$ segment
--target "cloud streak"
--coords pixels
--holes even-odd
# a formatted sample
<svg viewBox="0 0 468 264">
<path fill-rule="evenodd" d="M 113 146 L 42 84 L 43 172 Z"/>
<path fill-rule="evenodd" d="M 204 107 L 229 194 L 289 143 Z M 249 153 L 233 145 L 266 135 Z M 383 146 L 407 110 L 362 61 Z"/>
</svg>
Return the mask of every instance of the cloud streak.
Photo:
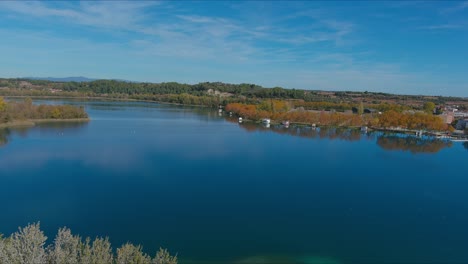
<svg viewBox="0 0 468 264">
<path fill-rule="evenodd" d="M 444 14 L 449 14 L 457 12 L 460 12 L 465 10 L 468 9 L 468 1 L 464 1 L 462 2 L 457 2 L 457 5 L 447 8 L 443 9 L 441 13 Z"/>
<path fill-rule="evenodd" d="M 87 1 L 80 2 L 78 6 L 74 8 L 67 7 L 67 5 L 53 6 L 48 5 L 47 2 L 25 1 L 2 1 L 0 4 L 0 10 L 6 10 L 14 12 L 18 14 L 26 15 L 39 18 L 60 18 L 67 22 L 72 23 L 100 28 L 114 28 L 131 29 L 144 17 L 142 11 L 146 8 L 157 5 L 160 2 L 122 2 L 118 1 L 110 3 L 105 1 L 101 2 Z"/>
<path fill-rule="evenodd" d="M 439 25 L 435 25 L 425 26 L 419 27 L 419 29 L 432 30 L 449 30 L 464 29 L 465 27 L 465 25 L 459 24 L 441 24 Z"/>
</svg>

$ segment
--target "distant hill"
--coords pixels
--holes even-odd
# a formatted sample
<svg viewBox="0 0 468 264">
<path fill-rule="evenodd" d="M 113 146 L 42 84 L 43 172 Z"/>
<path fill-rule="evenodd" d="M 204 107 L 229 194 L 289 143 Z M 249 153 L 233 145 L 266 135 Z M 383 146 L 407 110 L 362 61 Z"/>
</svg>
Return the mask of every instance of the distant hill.
<svg viewBox="0 0 468 264">
<path fill-rule="evenodd" d="M 40 80 L 44 80 L 54 82 L 89 82 L 97 80 L 98 79 L 93 79 L 85 77 L 80 76 L 76 77 L 66 77 L 62 78 L 48 77 L 25 77 L 20 79 Z"/>
<path fill-rule="evenodd" d="M 89 78 L 81 76 L 77 76 L 79 77 L 66 77 L 62 78 L 48 77 L 23 77 L 19 79 L 38 80 L 40 80 L 54 82 L 90 82 L 100 80 L 112 80 L 122 82 L 139 83 L 139 82 L 120 79 L 99 79 Z"/>
</svg>

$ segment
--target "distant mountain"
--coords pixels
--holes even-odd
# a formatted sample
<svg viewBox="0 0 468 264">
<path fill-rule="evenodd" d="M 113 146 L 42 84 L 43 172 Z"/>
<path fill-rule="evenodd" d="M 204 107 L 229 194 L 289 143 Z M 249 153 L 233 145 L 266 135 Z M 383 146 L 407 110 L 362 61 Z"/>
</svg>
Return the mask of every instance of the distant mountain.
<svg viewBox="0 0 468 264">
<path fill-rule="evenodd" d="M 90 82 L 98 79 L 94 79 L 88 78 L 86 77 L 79 76 L 77 77 L 66 77 L 62 78 L 48 77 L 25 77 L 21 79 L 40 80 L 45 80 L 55 82 Z"/>
<path fill-rule="evenodd" d="M 54 82 L 90 82 L 98 80 L 110 80 L 126 82 L 135 83 L 140 83 L 135 81 L 131 81 L 120 79 L 96 79 L 79 76 L 77 77 L 66 77 L 62 78 L 48 77 L 23 77 L 19 79 L 39 80 L 42 80 Z"/>
</svg>

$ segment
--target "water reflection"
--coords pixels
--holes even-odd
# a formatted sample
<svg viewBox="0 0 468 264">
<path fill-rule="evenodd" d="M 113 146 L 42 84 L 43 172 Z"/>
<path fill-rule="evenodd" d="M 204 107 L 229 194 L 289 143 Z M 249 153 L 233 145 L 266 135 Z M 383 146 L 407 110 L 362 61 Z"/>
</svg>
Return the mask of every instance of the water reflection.
<svg viewBox="0 0 468 264">
<path fill-rule="evenodd" d="M 243 129 L 248 132 L 265 132 L 269 131 L 280 134 L 305 138 L 316 139 L 329 139 L 334 140 L 336 139 L 348 141 L 358 141 L 364 139 L 371 140 L 375 140 L 378 146 L 386 150 L 395 150 L 408 151 L 414 154 L 421 153 L 436 153 L 445 148 L 453 145 L 452 141 L 441 140 L 429 137 L 416 137 L 409 135 L 379 132 L 362 132 L 358 129 L 353 129 L 338 127 L 322 127 L 318 128 L 307 126 L 294 126 L 286 127 L 283 125 L 262 125 L 251 122 L 238 123 L 238 118 L 228 117 L 227 121 L 238 124 Z M 0 147 L 9 143 L 13 135 L 24 137 L 33 129 L 43 135 L 49 135 L 53 134 L 60 135 L 66 134 L 68 135 L 78 133 L 87 127 L 88 123 L 84 122 L 52 122 L 48 123 L 41 123 L 34 127 L 24 127 L 0 129 Z M 191 114 L 203 116 L 208 120 L 219 119 L 217 113 L 198 108 Z M 464 142 L 463 146 L 468 150 L 468 142 Z"/>
<path fill-rule="evenodd" d="M 1 147 L 7 144 L 8 142 L 8 138 L 10 134 L 10 130 L 8 129 L 0 129 L 0 147 Z"/>
<path fill-rule="evenodd" d="M 47 135 L 54 134 L 61 135 L 65 133 L 70 134 L 75 134 L 80 132 L 87 127 L 88 123 L 86 122 L 45 122 L 32 127 L 18 127 L 6 128 L 0 129 L 0 147 L 7 145 L 10 141 L 13 135 L 18 136 L 23 138 L 27 137 L 29 132 L 33 130 L 38 131 L 41 135 Z"/>
<path fill-rule="evenodd" d="M 398 150 L 409 151 L 412 153 L 437 153 L 442 149 L 453 145 L 452 141 L 441 140 L 434 138 L 423 138 L 411 136 L 393 135 L 384 135 L 377 138 L 377 144 L 384 149 L 389 150 Z"/>
<path fill-rule="evenodd" d="M 421 153 L 436 153 L 443 149 L 443 148 L 452 147 L 453 143 L 450 141 L 437 139 L 430 137 L 416 137 L 412 135 L 399 134 L 395 133 L 377 132 L 362 132 L 358 129 L 354 129 L 338 127 L 324 127 L 316 128 L 308 126 L 296 126 L 286 127 L 282 125 L 272 125 L 268 128 L 264 126 L 250 122 L 239 124 L 239 126 L 249 132 L 270 131 L 280 134 L 315 139 L 329 139 L 334 140 L 336 139 L 350 141 L 358 141 L 362 139 L 375 140 L 378 146 L 386 150 L 392 150 L 409 151 L 414 154 Z M 229 119 L 228 122 L 238 122 L 234 119 Z M 468 142 L 463 145 L 468 149 Z"/>
<path fill-rule="evenodd" d="M 318 128 L 307 126 L 294 126 L 286 127 L 283 125 L 271 125 L 268 127 L 254 123 L 250 122 L 244 122 L 246 123 L 239 124 L 239 126 L 249 132 L 266 131 L 272 131 L 276 133 L 286 135 L 304 137 L 302 138 L 334 139 L 338 139 L 350 141 L 358 141 L 362 138 L 374 138 L 376 134 L 369 133 L 367 134 L 363 133 L 356 129 L 352 129 L 336 127 L 324 127 Z M 234 118 L 233 120 L 235 121 L 229 120 L 231 122 L 237 122 Z"/>
</svg>

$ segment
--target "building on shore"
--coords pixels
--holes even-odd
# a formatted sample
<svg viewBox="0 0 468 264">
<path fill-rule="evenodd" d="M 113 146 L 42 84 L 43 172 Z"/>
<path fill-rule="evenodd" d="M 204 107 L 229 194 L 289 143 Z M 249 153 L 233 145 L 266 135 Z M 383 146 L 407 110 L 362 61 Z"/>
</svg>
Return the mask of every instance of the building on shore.
<svg viewBox="0 0 468 264">
<path fill-rule="evenodd" d="M 463 112 L 459 111 L 454 113 L 455 118 L 468 118 L 468 112 Z"/>
<path fill-rule="evenodd" d="M 445 124 L 451 124 L 454 120 L 454 113 L 452 112 L 447 112 L 438 116 L 442 119 Z"/>
<path fill-rule="evenodd" d="M 457 130 L 461 130 L 468 129 L 468 119 L 461 119 L 459 120 L 458 121 L 456 127 Z"/>
</svg>

